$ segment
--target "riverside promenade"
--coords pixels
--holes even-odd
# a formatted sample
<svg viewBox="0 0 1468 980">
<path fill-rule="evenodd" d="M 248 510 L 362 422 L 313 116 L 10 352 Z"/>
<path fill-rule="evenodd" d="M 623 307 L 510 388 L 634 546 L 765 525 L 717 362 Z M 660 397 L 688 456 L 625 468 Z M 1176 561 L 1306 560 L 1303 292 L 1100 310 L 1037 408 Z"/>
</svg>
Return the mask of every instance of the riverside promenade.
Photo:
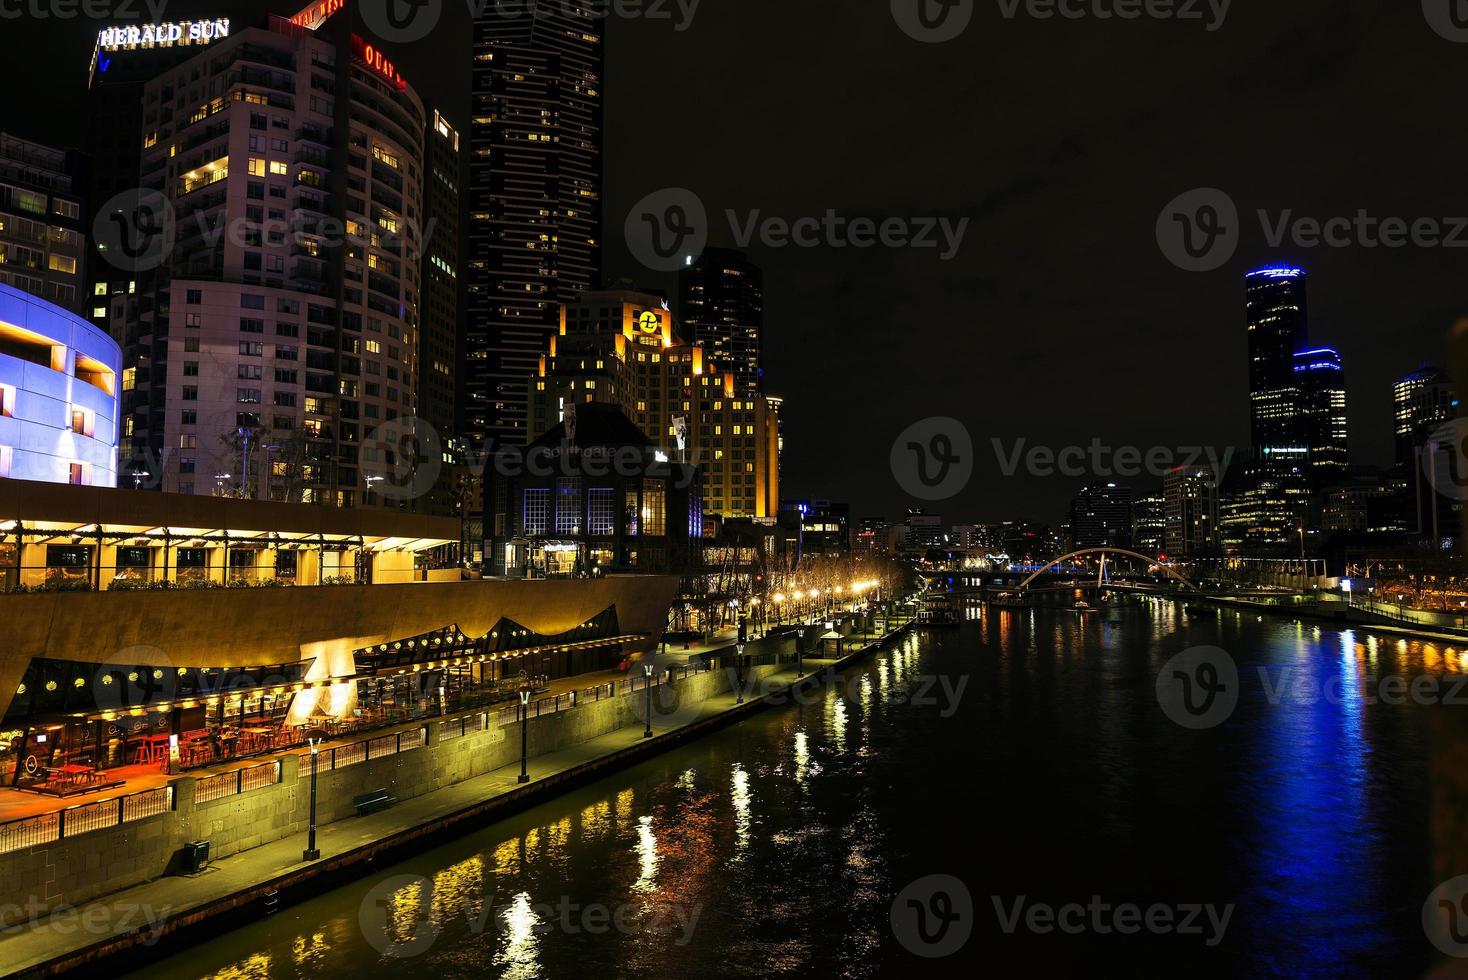
<svg viewBox="0 0 1468 980">
<path fill-rule="evenodd" d="M 906 621 L 879 624 L 874 631 L 849 633 L 839 659 L 806 657 L 799 672 L 776 652 L 771 663 L 754 663 L 744 675 L 744 702 L 738 704 L 733 666 L 695 676 L 712 681 L 706 693 L 664 716 L 654 712 L 651 738 L 645 737 L 646 716 L 608 732 L 529 757 L 529 782 L 519 783 L 519 759 L 397 803 L 388 809 L 320 824 L 315 837 L 320 859 L 303 863 L 304 834 L 294 833 L 213 861 L 202 873 L 159 877 L 74 906 L 52 906 L 0 930 L 0 976 L 37 977 L 103 970 L 113 973 L 156 959 L 161 947 L 176 947 L 267 915 L 374 870 L 385 863 L 456 837 L 478 826 L 645 759 L 791 697 L 795 692 L 822 683 L 822 676 L 862 658 L 912 625 Z M 733 643 L 716 636 L 710 643 L 668 653 L 714 659 L 733 650 Z M 12 905 L 3 921 L 15 923 L 18 910 Z M 625 697 L 629 703 L 646 696 L 639 690 Z M 499 739 L 519 734 L 506 725 Z"/>
</svg>

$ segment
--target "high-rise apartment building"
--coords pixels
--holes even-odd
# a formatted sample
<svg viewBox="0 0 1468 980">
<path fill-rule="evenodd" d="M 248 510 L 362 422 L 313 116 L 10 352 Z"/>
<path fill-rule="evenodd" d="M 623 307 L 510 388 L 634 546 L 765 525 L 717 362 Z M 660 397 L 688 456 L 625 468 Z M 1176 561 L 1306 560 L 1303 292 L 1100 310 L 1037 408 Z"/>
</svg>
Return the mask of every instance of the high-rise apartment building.
<svg viewBox="0 0 1468 980">
<path fill-rule="evenodd" d="M 763 272 L 744 253 L 731 249 L 706 248 L 700 256 L 692 257 L 679 273 L 680 315 L 693 340 L 734 373 L 736 388 L 741 394 L 760 391 L 762 378 Z"/>
<path fill-rule="evenodd" d="M 530 386 L 529 423 L 536 436 L 560 422 L 569 403 L 613 402 L 676 462 L 696 463 L 703 469 L 705 507 L 727 517 L 774 518 L 778 509 L 777 424 L 763 396 L 737 393 L 731 373 L 708 357 L 702 347 L 681 337 L 674 317 L 659 297 L 627 290 L 590 291 L 563 309 L 561 329 L 550 341 Z"/>
<path fill-rule="evenodd" d="M 510 16 L 493 4 L 474 25 L 470 135 L 470 199 L 468 208 L 467 315 L 463 366 L 464 434 L 474 445 L 492 437 L 497 445 L 521 445 L 538 433 L 528 431 L 526 386 L 560 321 L 560 308 L 599 283 L 601 273 L 603 12 L 589 0 L 528 0 Z"/>
<path fill-rule="evenodd" d="M 82 193 L 78 155 L 0 132 L 0 282 L 74 312 L 80 312 L 85 304 L 85 234 L 82 223 Z"/>
<path fill-rule="evenodd" d="M 1130 547 L 1132 536 L 1132 498 L 1130 489 L 1113 483 L 1086 486 L 1071 500 L 1068 518 L 1072 543 L 1077 549 L 1104 546 Z"/>
<path fill-rule="evenodd" d="M 458 431 L 456 378 L 459 371 L 461 334 L 459 329 L 460 297 L 459 217 L 461 172 L 460 135 L 439 110 L 434 110 L 425 138 L 424 169 L 424 212 L 427 216 L 422 254 L 418 394 L 418 418 L 430 424 L 438 435 L 437 446 L 448 457 L 450 442 Z M 443 514 L 452 513 L 453 499 L 450 467 L 442 467 L 439 481 L 424 501 L 428 509 Z"/>
<path fill-rule="evenodd" d="M 1345 376 L 1341 355 L 1334 348 L 1320 347 L 1295 353 L 1293 368 L 1297 393 L 1296 422 L 1306 454 L 1306 476 L 1316 486 L 1325 486 L 1344 478 L 1349 463 Z"/>
<path fill-rule="evenodd" d="M 1450 380 L 1445 370 L 1429 365 L 1424 365 L 1393 384 L 1394 437 L 1396 461 L 1400 463 L 1413 463 L 1417 449 L 1424 445 L 1432 434 L 1457 416 L 1457 400 Z"/>
<path fill-rule="evenodd" d="M 1174 469 L 1165 474 L 1163 494 L 1165 511 L 1164 548 L 1169 557 L 1194 557 L 1216 554 L 1219 546 L 1218 525 L 1218 479 L 1210 465 Z"/>
<path fill-rule="evenodd" d="M 1297 422 L 1297 395 L 1294 354 L 1306 348 L 1308 335 L 1305 272 L 1297 268 L 1280 267 L 1255 270 L 1246 275 L 1246 313 L 1247 317 L 1252 446 L 1259 455 L 1304 454 Z"/>
<path fill-rule="evenodd" d="M 1132 550 L 1153 557 L 1165 552 L 1166 532 L 1166 500 L 1162 494 L 1150 494 L 1134 499 L 1132 506 Z"/>
<path fill-rule="evenodd" d="M 188 493 L 224 493 L 348 506 L 383 502 L 361 468 L 364 440 L 377 426 L 415 415 L 423 228 L 425 110 L 383 51 L 356 33 L 346 5 L 326 0 L 291 18 L 270 17 L 264 26 L 233 30 L 143 83 L 138 186 L 163 197 L 172 219 L 173 247 L 126 291 L 110 288 L 108 319 L 123 348 L 124 441 L 131 443 L 132 466 L 158 472 L 164 489 Z"/>
</svg>

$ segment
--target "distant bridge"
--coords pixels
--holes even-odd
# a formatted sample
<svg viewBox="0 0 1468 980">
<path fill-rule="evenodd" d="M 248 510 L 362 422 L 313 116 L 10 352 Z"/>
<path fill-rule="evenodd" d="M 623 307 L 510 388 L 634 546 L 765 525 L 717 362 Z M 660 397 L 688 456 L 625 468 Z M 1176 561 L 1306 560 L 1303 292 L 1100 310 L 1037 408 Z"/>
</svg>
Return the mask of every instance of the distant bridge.
<svg viewBox="0 0 1468 980">
<path fill-rule="evenodd" d="M 1026 590 L 1032 582 L 1051 569 L 1073 559 L 1094 555 L 1100 555 L 1102 559 L 1102 572 L 1104 573 L 1106 554 L 1125 556 L 1140 562 L 1149 567 L 1157 567 L 1168 576 L 1194 592 L 1203 591 L 1185 577 L 1167 565 L 1158 563 L 1156 559 L 1125 549 L 1113 547 L 1093 547 L 1077 550 L 1054 559 L 1024 579 L 1018 586 L 1018 590 Z"/>
</svg>

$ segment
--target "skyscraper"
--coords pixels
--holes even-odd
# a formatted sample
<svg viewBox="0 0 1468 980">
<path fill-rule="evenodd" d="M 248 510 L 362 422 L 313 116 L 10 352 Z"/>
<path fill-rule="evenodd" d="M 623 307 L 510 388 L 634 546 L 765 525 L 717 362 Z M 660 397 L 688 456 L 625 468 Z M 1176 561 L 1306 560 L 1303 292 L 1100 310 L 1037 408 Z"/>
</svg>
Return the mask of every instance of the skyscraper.
<svg viewBox="0 0 1468 980">
<path fill-rule="evenodd" d="M 432 224 L 425 229 L 422 259 L 418 393 L 418 416 L 438 433 L 440 451 L 446 450 L 458 428 L 456 412 L 456 377 L 459 361 L 460 258 L 459 254 L 460 134 L 436 108 L 424 141 L 424 211 Z M 447 467 L 440 471 L 439 484 L 430 493 L 426 503 L 433 512 L 450 513 L 452 505 L 451 476 Z"/>
<path fill-rule="evenodd" d="M 527 384 L 559 323 L 561 306 L 599 283 L 601 246 L 603 18 L 590 0 L 527 0 L 509 12 L 494 4 L 474 25 L 470 139 L 471 161 L 467 275 L 468 301 L 464 367 L 464 433 L 474 445 L 492 437 L 499 444 L 522 444 L 535 433 L 527 433 Z"/>
<path fill-rule="evenodd" d="M 1105 546 L 1130 547 L 1132 540 L 1132 500 L 1131 489 L 1112 483 L 1085 486 L 1071 501 L 1068 520 L 1075 549 Z"/>
<path fill-rule="evenodd" d="M 1348 449 L 1345 380 L 1341 355 L 1334 348 L 1323 347 L 1296 352 L 1293 367 L 1297 391 L 1296 421 L 1306 453 L 1306 476 L 1314 485 L 1323 486 L 1344 478 L 1348 464 Z"/>
<path fill-rule="evenodd" d="M 80 162 L 76 155 L 0 132 L 0 282 L 77 313 L 83 305 L 85 235 L 82 226 L 82 196 L 79 177 Z"/>
<path fill-rule="evenodd" d="M 1154 557 L 1164 550 L 1166 525 L 1166 511 L 1165 498 L 1160 494 L 1155 493 L 1135 499 L 1132 505 L 1132 549 L 1144 554 Z"/>
<path fill-rule="evenodd" d="M 123 344 L 124 435 L 138 454 L 150 448 L 158 454 L 132 464 L 159 473 L 164 489 L 186 493 L 226 493 L 347 506 L 380 501 L 358 465 L 367 437 L 379 424 L 415 415 L 422 232 L 424 111 L 416 95 L 382 52 L 353 31 L 349 9 L 320 3 L 289 19 L 271 16 L 263 26 L 234 31 L 143 84 L 139 185 L 166 199 L 177 240 L 133 290 L 112 293 L 112 331 Z"/>
<path fill-rule="evenodd" d="M 1308 339 L 1305 272 L 1297 268 L 1278 267 L 1255 270 L 1246 275 L 1246 311 L 1247 315 L 1252 444 L 1256 454 L 1270 456 L 1288 454 L 1303 457 L 1302 434 L 1299 430 L 1297 414 L 1297 391 L 1294 354 L 1306 348 Z"/>
<path fill-rule="evenodd" d="M 1217 476 L 1209 465 L 1173 469 L 1164 475 L 1164 547 L 1168 555 L 1178 557 L 1216 554 L 1219 545 Z"/>
<path fill-rule="evenodd" d="M 1413 463 L 1416 449 L 1421 447 L 1434 432 L 1456 416 L 1457 401 L 1447 374 L 1443 369 L 1429 365 L 1425 365 L 1393 384 L 1395 455 L 1399 463 Z"/>
<path fill-rule="evenodd" d="M 679 272 L 680 315 L 696 341 L 708 351 L 720 366 L 734 373 L 737 392 L 744 394 L 761 391 L 761 340 L 763 328 L 762 271 L 748 260 L 744 253 L 730 249 L 706 248 L 700 256 L 691 259 Z"/>
</svg>

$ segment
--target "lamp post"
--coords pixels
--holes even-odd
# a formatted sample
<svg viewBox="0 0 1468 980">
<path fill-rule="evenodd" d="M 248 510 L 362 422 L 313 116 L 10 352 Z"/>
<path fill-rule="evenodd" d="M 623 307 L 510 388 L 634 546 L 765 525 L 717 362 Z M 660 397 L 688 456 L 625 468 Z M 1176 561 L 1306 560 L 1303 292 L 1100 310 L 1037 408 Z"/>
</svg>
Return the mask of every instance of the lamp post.
<svg viewBox="0 0 1468 980">
<path fill-rule="evenodd" d="M 249 482 L 248 478 L 249 470 L 248 460 L 249 448 L 249 442 L 252 432 L 248 426 L 241 426 L 236 430 L 242 441 L 242 460 L 241 483 L 239 496 L 243 499 L 249 498 Z"/>
<path fill-rule="evenodd" d="M 303 851 L 303 861 L 313 861 L 320 859 L 320 852 L 316 845 L 317 784 L 318 778 L 319 748 L 320 738 L 309 739 L 311 765 L 308 840 L 307 848 Z"/>
<path fill-rule="evenodd" d="M 528 702 L 531 693 L 527 690 L 521 690 L 519 694 L 520 698 L 522 738 L 522 760 L 521 772 L 518 778 L 519 784 L 528 782 L 527 760 L 528 756 Z"/>
<path fill-rule="evenodd" d="M 744 703 L 743 691 L 744 681 L 744 674 L 743 670 L 744 664 L 743 656 L 744 644 L 736 644 L 736 706 Z"/>
<path fill-rule="evenodd" d="M 644 738 L 650 738 L 654 735 L 651 726 L 652 704 L 652 685 L 651 680 L 653 669 L 651 664 L 644 664 L 646 703 Z"/>
</svg>

